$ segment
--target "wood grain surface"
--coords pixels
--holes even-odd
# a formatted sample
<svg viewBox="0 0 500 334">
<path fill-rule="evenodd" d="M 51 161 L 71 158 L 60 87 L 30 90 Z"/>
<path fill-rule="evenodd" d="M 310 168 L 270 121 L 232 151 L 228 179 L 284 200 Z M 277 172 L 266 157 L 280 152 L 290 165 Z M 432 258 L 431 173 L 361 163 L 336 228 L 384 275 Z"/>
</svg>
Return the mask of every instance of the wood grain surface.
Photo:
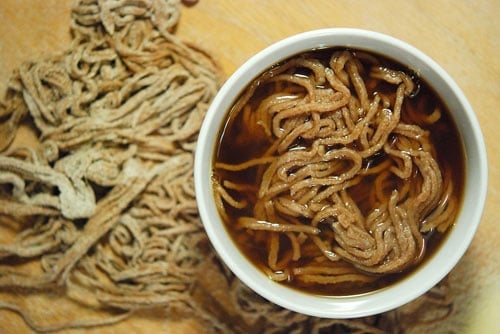
<svg viewBox="0 0 500 334">
<path fill-rule="evenodd" d="M 196 5 L 182 8 L 182 14 L 176 33 L 178 37 L 202 47 L 218 59 L 227 77 L 249 57 L 270 44 L 293 34 L 313 29 L 329 27 L 349 27 L 364 28 L 392 35 L 413 45 L 434 59 L 453 77 L 469 99 L 477 115 L 485 137 L 489 161 L 489 185 L 487 202 L 480 228 L 469 249 L 451 274 L 459 285 L 455 292 L 457 309 L 449 319 L 461 333 L 491 333 L 500 331 L 497 318 L 500 310 L 500 256 L 498 250 L 500 235 L 500 212 L 497 207 L 500 202 L 500 131 L 496 128 L 500 122 L 500 46 L 498 16 L 500 12 L 500 1 L 491 0 L 471 1 L 442 0 L 402 1 L 387 1 L 263 0 L 200 0 Z M 72 1 L 52 0 L 1 0 L 0 5 L 0 92 L 2 96 L 12 71 L 25 61 L 63 51 L 69 47 L 69 26 Z M 100 329 L 100 333 L 165 333 L 204 332 L 200 325 L 190 320 L 179 322 L 165 320 L 163 315 L 144 312 L 111 327 Z M 38 305 L 51 305 L 47 316 L 63 319 L 68 316 L 64 303 L 55 296 L 35 296 L 29 300 L 18 300 L 19 304 L 27 302 L 33 313 L 40 312 Z M 24 333 L 31 332 L 21 317 L 12 311 L 0 310 L 0 333 Z M 88 330 L 69 331 L 82 334 Z"/>
</svg>

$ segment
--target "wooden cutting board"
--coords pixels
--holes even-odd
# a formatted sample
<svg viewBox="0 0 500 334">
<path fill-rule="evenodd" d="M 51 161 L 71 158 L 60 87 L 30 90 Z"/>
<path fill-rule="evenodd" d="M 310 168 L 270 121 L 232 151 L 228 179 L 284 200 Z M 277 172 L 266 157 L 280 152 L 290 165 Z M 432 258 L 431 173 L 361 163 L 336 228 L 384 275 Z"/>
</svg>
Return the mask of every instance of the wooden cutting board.
<svg viewBox="0 0 500 334">
<path fill-rule="evenodd" d="M 389 34 L 409 42 L 433 58 L 450 73 L 467 95 L 477 114 L 485 136 L 489 157 L 490 179 L 489 193 L 482 223 L 470 248 L 452 273 L 458 283 L 455 295 L 457 309 L 448 321 L 465 333 L 484 333 L 499 332 L 496 318 L 500 310 L 500 258 L 497 241 L 500 237 L 500 213 L 495 206 L 500 200 L 500 144 L 500 133 L 496 127 L 500 120 L 500 86 L 499 82 L 500 74 L 500 27 L 497 16 L 500 12 L 500 2 L 483 0 L 471 2 L 461 1 L 384 1 L 266 0 L 250 1 L 200 0 L 196 5 L 182 8 L 182 15 L 176 34 L 182 39 L 193 43 L 210 52 L 220 63 L 227 76 L 252 55 L 272 43 L 290 35 L 308 30 L 329 27 L 352 27 L 369 29 Z M 1 0 L 0 5 L 0 89 L 2 96 L 12 71 L 25 61 L 68 49 L 70 40 L 69 29 L 71 1 L 51 0 Z M 164 315 L 144 312 L 113 326 L 102 329 L 100 333 L 128 332 L 143 333 L 165 333 L 204 332 L 195 321 L 165 321 Z M 0 333 L 23 333 L 31 331 L 15 312 L 0 309 Z M 34 314 L 43 315 L 48 302 L 45 297 L 36 297 L 26 301 Z M 54 298 L 49 316 L 64 319 L 68 316 L 62 304 Z"/>
</svg>

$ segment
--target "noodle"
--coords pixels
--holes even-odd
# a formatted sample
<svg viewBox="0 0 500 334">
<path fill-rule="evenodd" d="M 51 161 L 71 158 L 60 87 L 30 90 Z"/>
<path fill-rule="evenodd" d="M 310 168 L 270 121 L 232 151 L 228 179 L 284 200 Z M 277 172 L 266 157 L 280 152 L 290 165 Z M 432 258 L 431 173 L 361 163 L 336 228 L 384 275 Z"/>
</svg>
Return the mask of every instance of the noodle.
<svg viewBox="0 0 500 334">
<path fill-rule="evenodd" d="M 453 306 L 445 281 L 412 304 L 385 314 L 353 320 L 320 319 L 288 311 L 264 300 L 244 286 L 208 249 L 197 212 L 192 175 L 194 146 L 203 115 L 218 86 L 218 69 L 203 51 L 180 42 L 172 34 L 179 17 L 179 0 L 96 1 L 78 0 L 71 13 L 72 46 L 64 54 L 24 64 L 13 77 L 0 109 L 0 226 L 14 235 L 11 242 L 0 244 L 0 308 L 18 313 L 33 331 L 46 332 L 110 325 L 134 316 L 151 320 L 159 307 L 162 324 L 185 315 L 203 322 L 203 331 L 210 333 L 350 332 L 377 333 L 400 331 L 447 317 Z M 261 269 L 278 282 L 294 277 L 303 281 L 371 282 L 376 276 L 365 276 L 341 259 L 330 240 L 323 235 L 324 221 L 337 214 L 340 224 L 363 220 L 367 230 L 378 228 L 374 243 L 396 240 L 383 232 L 391 227 L 387 212 L 372 211 L 367 218 L 347 190 L 363 183 L 362 176 L 351 177 L 353 169 L 369 177 L 388 167 L 402 171 L 399 154 L 393 159 L 369 164 L 345 151 L 352 159 L 344 165 L 336 154 L 323 161 L 328 152 L 319 144 L 309 156 L 301 151 L 301 176 L 292 161 L 278 161 L 275 152 L 288 152 L 290 145 L 302 150 L 317 136 L 326 139 L 333 130 L 347 144 L 357 140 L 364 151 L 369 149 L 378 106 L 388 107 L 387 98 L 375 96 L 378 101 L 363 118 L 362 100 L 350 92 L 348 74 L 344 69 L 350 55 L 344 52 L 334 71 L 315 59 L 294 59 L 274 70 L 290 80 L 290 71 L 301 65 L 314 75 L 290 82 L 301 82 L 317 101 L 312 104 L 303 88 L 291 87 L 270 97 L 257 112 L 246 106 L 259 86 L 251 87 L 235 109 L 253 122 L 252 131 L 261 131 L 271 143 L 263 157 L 243 162 L 219 162 L 215 168 L 233 173 L 250 170 L 259 176 L 270 170 L 262 198 L 253 210 L 260 216 L 270 218 L 261 224 L 251 215 L 252 195 L 247 198 L 241 194 L 257 194 L 260 187 L 237 179 L 214 180 L 217 206 L 225 220 L 231 219 L 231 210 L 244 210 L 248 225 L 239 228 L 258 242 L 267 242 L 271 232 L 269 264 Z M 445 179 L 446 200 L 421 223 L 425 230 L 448 229 L 448 217 L 456 212 L 459 202 L 452 194 L 457 186 Z M 305 181 L 311 172 L 319 180 L 341 171 L 346 175 L 329 186 L 297 186 L 291 199 L 287 183 Z M 40 138 L 32 147 L 16 147 L 15 138 L 21 126 L 36 127 Z M 411 139 L 417 129 L 398 125 L 394 131 L 406 145 L 417 151 L 423 143 Z M 273 117 L 294 106 L 301 116 L 281 119 L 276 130 L 272 126 Z M 310 115 L 310 107 L 333 102 L 340 110 Z M 380 179 L 379 200 L 389 197 L 386 179 Z M 329 215 L 319 213 L 328 200 L 336 205 Z M 290 270 L 286 266 L 309 256 L 313 264 L 304 263 Z M 285 83 L 264 74 L 261 80 L 285 87 Z M 315 219 L 313 227 L 302 224 L 302 215 Z M 282 141 L 272 142 L 273 130 L 281 135 Z M 427 117 L 430 124 L 445 112 Z M 374 63 L 373 57 L 365 54 L 362 58 Z M 331 90 L 316 89 L 329 83 Z M 297 144 L 298 135 L 307 140 Z M 399 190 L 401 199 L 409 192 Z M 415 314 L 421 318 L 415 326 Z M 405 316 L 412 321 L 400 322 Z M 290 243 L 290 250 L 281 249 Z"/>
<path fill-rule="evenodd" d="M 188 313 L 195 309 L 189 292 L 196 279 L 197 267 L 204 257 L 201 248 L 206 241 L 198 216 L 193 183 L 193 154 L 198 132 L 205 113 L 220 84 L 219 69 L 207 54 L 178 40 L 172 33 L 179 17 L 180 0 L 101 1 L 78 0 L 71 12 L 72 46 L 62 54 L 24 63 L 15 73 L 4 100 L 0 105 L 0 219 L 0 227 L 8 229 L 6 221 L 12 223 L 13 241 L 0 244 L 0 288 L 2 292 L 26 290 L 25 295 L 60 292 L 82 310 L 102 311 L 102 317 L 69 320 L 59 324 L 32 320 L 30 309 L 5 301 L 0 307 L 18 312 L 34 330 L 49 331 L 67 328 L 97 326 L 120 321 L 141 309 L 157 307 L 178 307 Z M 38 140 L 29 148 L 16 147 L 15 135 L 22 126 L 36 131 Z"/>
<path fill-rule="evenodd" d="M 315 285 L 333 285 L 339 282 L 373 282 L 387 274 L 398 273 L 411 268 L 421 261 L 426 250 L 425 235 L 438 227 L 440 232 L 445 232 L 453 222 L 458 209 L 456 202 L 458 197 L 446 166 L 440 166 L 429 131 L 422 127 L 438 123 L 442 117 L 441 108 L 436 108 L 417 123 L 411 123 L 406 115 L 405 101 L 416 96 L 417 83 L 406 72 L 381 65 L 377 57 L 358 51 L 334 50 L 308 53 L 287 60 L 260 75 L 236 103 L 229 115 L 230 126 L 226 127 L 215 163 L 214 192 L 221 197 L 218 207 L 230 230 L 235 226 L 239 230 L 258 230 L 268 235 L 267 252 L 267 260 L 260 264 L 269 273 L 279 271 L 279 280 L 283 281 L 283 269 L 291 275 L 287 280 L 293 281 L 295 272 L 307 272 L 312 268 L 321 268 L 318 258 L 312 255 L 310 245 L 335 265 L 349 267 L 349 273 L 315 270 L 299 279 Z M 235 149 L 224 151 L 234 141 L 239 146 L 236 158 L 230 155 Z M 258 142 L 257 149 L 247 150 L 243 142 Z M 233 186 L 229 189 L 224 186 L 229 180 Z M 289 246 L 294 255 L 289 257 Z M 245 201 L 245 207 L 236 204 Z M 231 189 L 231 197 L 226 194 Z"/>
</svg>

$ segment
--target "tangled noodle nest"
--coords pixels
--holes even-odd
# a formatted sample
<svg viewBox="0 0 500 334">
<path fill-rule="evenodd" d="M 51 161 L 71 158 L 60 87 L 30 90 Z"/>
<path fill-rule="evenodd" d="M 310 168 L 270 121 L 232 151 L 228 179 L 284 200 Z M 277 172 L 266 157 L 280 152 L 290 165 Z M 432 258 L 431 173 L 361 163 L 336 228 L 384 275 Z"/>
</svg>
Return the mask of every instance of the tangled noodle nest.
<svg viewBox="0 0 500 334">
<path fill-rule="evenodd" d="M 13 241 L 0 245 L 0 286 L 3 291 L 45 292 L 62 291 L 70 299 L 94 309 L 112 313 L 104 320 L 76 320 L 63 323 L 41 324 L 30 318 L 28 311 L 13 303 L 0 300 L 0 307 L 18 312 L 34 330 L 49 331 L 72 327 L 85 327 L 117 322 L 142 309 L 164 307 L 177 308 L 207 324 L 213 332 L 246 332 L 259 329 L 268 332 L 338 331 L 377 332 L 404 327 L 404 317 L 432 309 L 432 313 L 423 313 L 423 323 L 447 316 L 452 306 L 446 284 L 442 284 L 408 307 L 375 317 L 349 321 L 317 319 L 293 313 L 271 304 L 252 293 L 221 264 L 210 250 L 198 216 L 193 185 L 193 151 L 204 114 L 220 83 L 219 69 L 206 53 L 177 39 L 174 34 L 180 11 L 179 0 L 78 0 L 73 7 L 71 21 L 72 44 L 68 51 L 60 55 L 23 64 L 13 75 L 0 108 L 0 226 L 14 235 Z M 29 146 L 16 145 L 16 136 L 24 126 L 35 131 L 38 141 Z"/>
<path fill-rule="evenodd" d="M 445 232 L 454 221 L 458 206 L 449 164 L 439 166 L 429 131 L 417 124 L 434 125 L 442 116 L 438 106 L 428 114 L 416 111 L 409 115 L 409 107 L 403 108 L 403 102 L 417 90 L 417 85 L 407 73 L 384 66 L 375 56 L 359 51 L 336 50 L 320 61 L 317 54 L 308 54 L 292 58 L 262 74 L 242 95 L 232 110 L 232 122 L 227 133 L 234 127 L 239 136 L 257 137 L 256 142 L 265 147 L 264 153 L 239 158 L 238 163 L 225 162 L 234 157 L 222 157 L 215 165 L 217 172 L 215 183 L 219 211 L 226 216 L 229 206 L 239 213 L 232 219 L 225 217 L 227 222 L 237 221 L 236 226 L 252 245 L 258 240 L 265 240 L 260 247 L 268 250 L 267 261 L 263 269 L 276 281 L 298 280 L 323 284 L 333 284 L 346 281 L 371 282 L 381 274 L 397 273 L 420 262 L 426 251 L 424 236 L 429 231 Z M 238 173 L 256 169 L 252 176 L 238 178 Z M 237 147 L 241 151 L 250 151 L 250 147 Z M 265 98 L 258 97 L 265 91 Z"/>
</svg>

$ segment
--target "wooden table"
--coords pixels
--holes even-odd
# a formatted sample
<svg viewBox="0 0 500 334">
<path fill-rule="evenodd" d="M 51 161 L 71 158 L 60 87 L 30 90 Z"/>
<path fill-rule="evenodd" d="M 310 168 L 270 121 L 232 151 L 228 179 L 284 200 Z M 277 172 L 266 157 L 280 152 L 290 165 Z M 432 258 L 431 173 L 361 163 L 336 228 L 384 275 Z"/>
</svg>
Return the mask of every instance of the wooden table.
<svg viewBox="0 0 500 334">
<path fill-rule="evenodd" d="M 500 310 L 500 258 L 498 250 L 500 212 L 496 206 L 500 201 L 500 144 L 500 131 L 496 128 L 500 121 L 500 59 L 500 25 L 498 21 L 500 2 L 492 0 L 470 1 L 443 0 L 421 1 L 385 1 L 266 0 L 254 1 L 201 0 L 193 7 L 184 7 L 176 35 L 206 49 L 219 60 L 227 76 L 252 55 L 272 43 L 293 34 L 317 28 L 334 27 L 353 27 L 370 29 L 395 36 L 412 44 L 433 58 L 454 78 L 464 91 L 476 112 L 485 137 L 489 159 L 489 193 L 482 222 L 470 248 L 454 270 L 455 274 L 463 283 L 456 293 L 458 309 L 449 320 L 457 323 L 465 333 L 490 333 L 499 329 L 496 317 Z M 11 71 L 27 60 L 67 49 L 70 38 L 68 32 L 71 1 L 1 0 L 0 6 L 0 91 L 3 95 Z M 151 333 L 194 332 L 200 327 L 191 322 L 166 323 L 161 316 L 143 314 L 104 330 L 100 333 L 127 331 Z M 0 327 L 13 332 L 29 331 L 21 318 L 13 312 L 2 310 L 0 314 Z"/>
</svg>

